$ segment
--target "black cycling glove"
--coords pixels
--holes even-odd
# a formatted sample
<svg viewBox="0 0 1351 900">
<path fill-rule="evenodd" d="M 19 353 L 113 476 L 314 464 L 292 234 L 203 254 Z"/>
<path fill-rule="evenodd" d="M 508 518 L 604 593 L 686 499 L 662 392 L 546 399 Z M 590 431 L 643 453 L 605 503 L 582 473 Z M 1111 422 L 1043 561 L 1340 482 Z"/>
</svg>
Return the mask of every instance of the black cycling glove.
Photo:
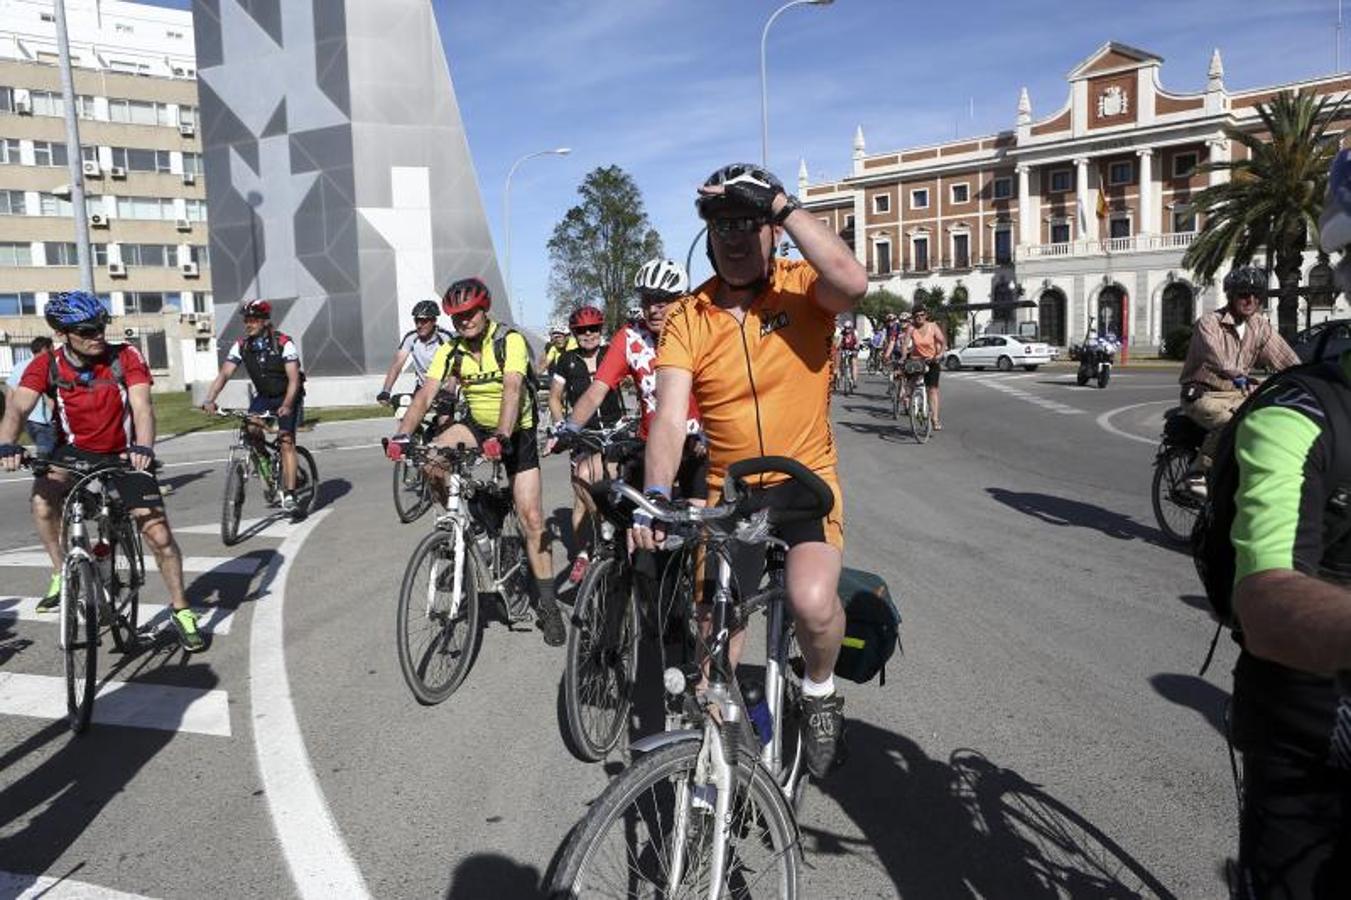
<svg viewBox="0 0 1351 900">
<path fill-rule="evenodd" d="M 748 178 L 744 180 L 732 180 L 724 184 L 724 196 L 750 209 L 766 220 L 773 218 L 773 200 L 780 191 L 773 187 Z"/>
</svg>

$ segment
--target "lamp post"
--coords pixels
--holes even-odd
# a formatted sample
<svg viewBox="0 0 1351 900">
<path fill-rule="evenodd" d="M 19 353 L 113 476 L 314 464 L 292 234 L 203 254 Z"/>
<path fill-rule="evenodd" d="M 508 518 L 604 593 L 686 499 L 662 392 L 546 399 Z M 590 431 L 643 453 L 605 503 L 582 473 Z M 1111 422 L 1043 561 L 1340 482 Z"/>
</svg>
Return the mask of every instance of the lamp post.
<svg viewBox="0 0 1351 900">
<path fill-rule="evenodd" d="M 80 146 L 73 80 L 64 0 L 54 0 L 54 16 L 58 49 L 60 78 L 62 90 L 72 212 L 75 226 L 76 247 L 81 289 L 88 292 L 94 292 L 92 261 L 84 187 L 82 152 Z"/>
<path fill-rule="evenodd" d="M 769 131 L 768 120 L 768 105 L 766 51 L 768 33 L 775 20 L 783 13 L 793 7 L 803 5 L 830 5 L 835 0 L 792 0 L 779 8 L 769 17 L 762 31 L 762 35 L 760 59 L 762 100 L 762 165 L 768 170 L 768 135 Z"/>
<path fill-rule="evenodd" d="M 504 194 L 504 223 L 506 250 L 506 281 L 508 305 L 514 298 L 512 279 L 512 258 L 511 249 L 512 243 L 510 217 L 511 206 L 510 201 L 511 181 L 518 167 L 529 159 L 548 155 L 567 156 L 572 148 L 560 147 L 531 153 L 517 159 L 511 167 L 506 178 Z M 517 326 L 524 326 L 523 302 L 517 302 Z"/>
</svg>

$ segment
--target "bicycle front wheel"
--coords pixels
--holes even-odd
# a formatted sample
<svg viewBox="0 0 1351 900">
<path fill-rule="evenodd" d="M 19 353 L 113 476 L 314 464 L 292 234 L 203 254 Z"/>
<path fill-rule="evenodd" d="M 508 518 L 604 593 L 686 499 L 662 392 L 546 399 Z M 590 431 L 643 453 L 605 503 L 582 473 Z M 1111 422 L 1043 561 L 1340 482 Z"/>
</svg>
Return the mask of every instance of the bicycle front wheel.
<svg viewBox="0 0 1351 900">
<path fill-rule="evenodd" d="M 591 564 L 579 588 L 573 611 L 573 626 L 568 635 L 564 699 L 571 749 L 585 761 L 594 762 L 601 759 L 617 745 L 626 725 L 637 664 L 639 632 L 638 611 L 632 595 L 632 583 L 627 566 L 612 558 L 602 558 Z"/>
<path fill-rule="evenodd" d="M 98 616 L 97 607 L 98 585 L 94 568 L 87 557 L 73 556 L 66 559 L 63 569 L 61 616 L 68 715 L 71 730 L 79 734 L 88 727 L 93 710 L 98 639 Z"/>
<path fill-rule="evenodd" d="M 431 491 L 424 473 L 420 467 L 401 459 L 393 465 L 393 495 L 396 512 L 401 522 L 406 523 L 414 522 L 430 509 L 432 501 Z"/>
<path fill-rule="evenodd" d="M 1151 499 L 1158 526 L 1168 540 L 1177 545 L 1185 545 L 1190 539 L 1192 529 L 1201 506 L 1201 501 L 1192 495 L 1186 485 L 1187 476 L 1192 467 L 1196 452 L 1184 447 L 1170 446 L 1156 460 L 1152 481 Z"/>
<path fill-rule="evenodd" d="M 397 641 L 400 666 L 406 682 L 417 700 L 426 705 L 442 703 L 457 689 L 466 675 L 476 651 L 479 635 L 479 608 L 480 574 L 468 548 L 464 552 L 460 592 L 455 594 L 454 548 L 455 532 L 438 530 L 428 535 L 415 550 L 404 576 L 397 609 Z"/>
<path fill-rule="evenodd" d="M 575 898 L 706 898 L 711 893 L 713 832 L 718 827 L 712 807 L 716 789 L 695 778 L 701 740 L 685 740 L 642 756 L 611 782 L 568 841 L 559 864 L 552 896 Z M 735 795 L 731 802 L 728 843 L 719 896 L 742 900 L 797 897 L 799 850 L 792 810 L 767 770 L 748 755 L 739 752 L 734 768 Z"/>
<path fill-rule="evenodd" d="M 912 403 L 911 422 L 912 432 L 918 443 L 926 443 L 932 432 L 932 423 L 930 418 L 925 387 L 917 386 L 912 393 Z"/>
<path fill-rule="evenodd" d="M 240 519 L 245 497 L 245 487 L 246 475 L 244 461 L 233 458 L 227 467 L 226 482 L 222 501 L 221 524 L 221 537 L 224 544 L 230 546 L 237 542 Z"/>
<path fill-rule="evenodd" d="M 294 495 L 296 504 L 295 509 L 296 515 L 303 516 L 309 513 L 315 503 L 319 481 L 317 466 L 311 453 L 307 448 L 296 445 L 296 475 Z"/>
<path fill-rule="evenodd" d="M 108 624 L 115 649 L 121 653 L 126 654 L 136 649 L 138 624 L 139 590 L 144 582 L 144 560 L 139 535 L 130 519 L 122 518 L 114 528 L 112 534 L 107 592 L 111 616 Z"/>
</svg>

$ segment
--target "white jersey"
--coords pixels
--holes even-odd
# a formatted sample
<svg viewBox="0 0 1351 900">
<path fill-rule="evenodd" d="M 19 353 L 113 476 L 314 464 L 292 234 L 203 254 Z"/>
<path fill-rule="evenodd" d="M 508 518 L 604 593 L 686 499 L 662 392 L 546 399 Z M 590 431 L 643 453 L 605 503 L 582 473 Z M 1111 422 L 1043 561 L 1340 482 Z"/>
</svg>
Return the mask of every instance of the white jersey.
<svg viewBox="0 0 1351 900">
<path fill-rule="evenodd" d="M 441 346 L 454 340 L 454 333 L 438 326 L 425 341 L 420 339 L 416 330 L 408 331 L 402 338 L 398 347 L 398 351 L 409 353 L 412 362 L 418 388 L 422 385 L 433 357 Z"/>
</svg>

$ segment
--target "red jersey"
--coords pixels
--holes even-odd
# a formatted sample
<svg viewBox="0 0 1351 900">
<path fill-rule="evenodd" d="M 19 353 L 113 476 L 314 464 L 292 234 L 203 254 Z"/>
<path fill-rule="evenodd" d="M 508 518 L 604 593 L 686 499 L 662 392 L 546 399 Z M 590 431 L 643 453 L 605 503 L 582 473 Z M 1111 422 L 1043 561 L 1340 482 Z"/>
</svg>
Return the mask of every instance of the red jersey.
<svg viewBox="0 0 1351 900">
<path fill-rule="evenodd" d="M 78 369 L 69 362 L 61 346 L 37 355 L 28 366 L 21 380 L 21 386 L 43 395 L 49 394 L 52 356 L 57 360 L 58 383 L 55 394 L 57 413 L 65 444 L 93 453 L 116 454 L 127 450 L 133 440 L 134 433 L 128 387 L 152 383 L 151 373 L 140 352 L 128 344 L 111 344 L 102 358 L 88 369 Z M 114 358 L 119 360 L 122 378 L 120 384 L 111 363 Z"/>
<path fill-rule="evenodd" d="M 618 389 L 624 378 L 631 375 L 638 389 L 641 415 L 639 437 L 646 440 L 651 417 L 656 410 L 656 377 L 655 370 L 657 337 L 642 323 L 635 325 L 627 325 L 616 332 L 603 359 L 598 366 L 594 378 L 614 390 Z M 695 398 L 691 395 L 687 418 L 687 431 L 692 434 L 700 431 L 699 412 Z"/>
</svg>

